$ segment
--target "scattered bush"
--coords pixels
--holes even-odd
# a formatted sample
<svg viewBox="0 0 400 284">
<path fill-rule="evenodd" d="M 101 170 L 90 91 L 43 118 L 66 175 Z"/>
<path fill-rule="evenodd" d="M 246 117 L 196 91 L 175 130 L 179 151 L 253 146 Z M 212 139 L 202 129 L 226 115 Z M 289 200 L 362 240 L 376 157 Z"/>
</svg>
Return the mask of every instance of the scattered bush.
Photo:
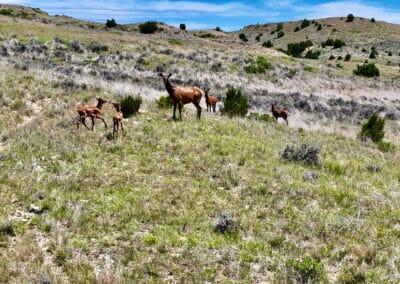
<svg viewBox="0 0 400 284">
<path fill-rule="evenodd" d="M 265 42 L 261 45 L 264 47 L 270 48 L 273 47 L 273 43 L 269 40 Z"/>
<path fill-rule="evenodd" d="M 262 34 L 258 34 L 255 38 L 256 41 L 259 42 L 261 37 L 263 34 L 261 33 Z"/>
<path fill-rule="evenodd" d="M 247 42 L 248 40 L 245 34 L 246 33 L 241 33 L 240 32 L 239 37 L 242 41 Z"/>
<path fill-rule="evenodd" d="M 317 31 L 323 30 L 322 29 L 322 25 L 320 24 L 319 23 L 317 27 Z"/>
<path fill-rule="evenodd" d="M 224 104 L 223 113 L 227 113 L 230 116 L 236 116 L 234 115 L 245 116 L 247 113 L 248 107 L 249 107 L 247 99 L 242 93 L 240 89 L 230 88 L 227 92 L 226 97 L 224 101 Z"/>
<path fill-rule="evenodd" d="M 357 69 L 352 72 L 356 75 L 368 77 L 378 77 L 380 76 L 380 72 L 378 68 L 376 67 L 374 63 L 368 64 L 369 63 L 365 63 L 362 65 L 357 65 Z"/>
<path fill-rule="evenodd" d="M 312 46 L 314 44 L 309 40 L 305 41 L 304 41 L 297 43 L 289 43 L 287 46 L 287 54 L 291 55 L 294 57 L 301 57 L 302 52 L 308 47 Z"/>
<path fill-rule="evenodd" d="M 341 272 L 339 276 L 339 283 L 348 284 L 365 283 L 367 279 L 366 273 L 357 269 L 353 267 L 345 267 Z"/>
<path fill-rule="evenodd" d="M 0 15 L 8 16 L 12 16 L 12 10 L 8 9 L 1 9 L 0 11 Z"/>
<path fill-rule="evenodd" d="M 301 31 L 300 30 L 299 26 L 295 26 L 297 27 L 294 29 L 294 33 L 295 32 Z"/>
<path fill-rule="evenodd" d="M 347 17 L 346 23 L 347 22 L 353 22 L 355 18 L 353 14 L 349 14 Z"/>
<path fill-rule="evenodd" d="M 318 51 L 314 51 L 310 50 L 306 53 L 305 58 L 310 59 L 318 59 L 321 54 L 321 52 L 317 50 Z"/>
<path fill-rule="evenodd" d="M 281 38 L 285 36 L 285 35 L 284 31 L 279 31 L 277 37 L 277 38 Z"/>
<path fill-rule="evenodd" d="M 301 259 L 290 259 L 286 262 L 286 266 L 290 276 L 294 277 L 302 283 L 319 283 L 319 280 L 323 280 L 325 272 L 323 263 L 318 260 L 308 257 Z"/>
<path fill-rule="evenodd" d="M 346 45 L 345 42 L 344 42 L 341 40 L 340 39 L 336 39 L 333 44 L 333 48 L 335 49 L 340 48 Z"/>
<path fill-rule="evenodd" d="M 371 52 L 369 56 L 370 59 L 375 59 L 378 54 L 378 52 L 375 47 L 372 47 L 371 50 Z"/>
<path fill-rule="evenodd" d="M 215 31 L 221 32 L 222 31 L 220 27 L 218 25 L 215 29 Z"/>
<path fill-rule="evenodd" d="M 128 117 L 135 114 L 139 111 L 140 106 L 142 102 L 142 98 L 139 96 L 134 97 L 132 96 L 126 96 L 121 102 L 121 110 L 125 117 Z"/>
<path fill-rule="evenodd" d="M 139 25 L 139 29 L 140 33 L 146 34 L 150 34 L 155 33 L 158 29 L 158 25 L 156 21 L 148 21 Z"/>
<path fill-rule="evenodd" d="M 334 54 L 333 56 L 332 54 L 329 58 L 329 60 L 334 60 L 335 58 Z"/>
<path fill-rule="evenodd" d="M 181 30 L 185 31 L 186 29 L 186 25 L 183 23 L 181 23 L 180 26 L 180 30 Z"/>
<path fill-rule="evenodd" d="M 364 46 L 361 51 L 364 53 L 367 53 L 367 50 Z"/>
<path fill-rule="evenodd" d="M 385 119 L 380 117 L 377 113 L 373 113 L 366 122 L 362 124 L 360 135 L 361 138 L 369 138 L 374 142 L 376 143 L 381 142 L 385 134 L 384 128 L 385 124 Z"/>
<path fill-rule="evenodd" d="M 105 24 L 107 28 L 113 28 L 117 26 L 117 24 L 115 20 L 115 19 L 112 18 L 111 20 L 107 19 L 106 24 Z"/>
<path fill-rule="evenodd" d="M 370 22 L 375 23 L 376 21 L 374 17 L 372 18 L 371 18 Z"/>
<path fill-rule="evenodd" d="M 344 61 L 350 61 L 351 59 L 351 54 L 347 54 L 345 57 Z"/>
<path fill-rule="evenodd" d="M 217 232 L 224 234 L 229 233 L 234 233 L 238 230 L 238 226 L 236 218 L 232 217 L 229 212 L 223 212 L 218 218 L 218 219 L 214 227 L 214 231 Z"/>
<path fill-rule="evenodd" d="M 303 29 L 309 26 L 310 25 L 310 21 L 306 19 L 304 19 L 301 24 L 301 29 Z"/>
<path fill-rule="evenodd" d="M 283 23 L 278 23 L 277 26 L 276 31 L 279 31 L 283 29 Z"/>
<path fill-rule="evenodd" d="M 173 106 L 173 103 L 170 97 L 168 96 L 162 96 L 157 100 L 156 101 L 156 102 L 159 108 L 163 109 L 167 109 Z"/>
<path fill-rule="evenodd" d="M 0 236 L 15 236 L 16 234 L 16 228 L 15 222 L 11 221 L 0 221 Z"/>
<path fill-rule="evenodd" d="M 256 74 L 260 73 L 265 73 L 267 69 L 269 69 L 272 65 L 266 61 L 264 57 L 262 56 L 258 56 L 255 62 L 252 60 L 250 64 L 244 67 L 244 70 L 248 73 Z"/>
<path fill-rule="evenodd" d="M 319 149 L 312 146 L 306 144 L 302 144 L 299 148 L 294 146 L 291 146 L 287 145 L 283 153 L 281 153 L 281 158 L 288 161 L 297 163 L 302 164 L 308 166 L 314 166 L 321 167 L 322 163 L 321 159 L 319 155 L 320 150 Z"/>
</svg>

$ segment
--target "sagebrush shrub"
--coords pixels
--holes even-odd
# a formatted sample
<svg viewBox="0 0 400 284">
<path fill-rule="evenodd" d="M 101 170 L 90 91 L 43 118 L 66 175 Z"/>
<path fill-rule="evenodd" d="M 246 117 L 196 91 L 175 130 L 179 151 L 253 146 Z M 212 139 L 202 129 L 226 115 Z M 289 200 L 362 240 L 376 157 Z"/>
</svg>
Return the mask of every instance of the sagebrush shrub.
<svg viewBox="0 0 400 284">
<path fill-rule="evenodd" d="M 230 88 L 227 92 L 226 97 L 224 101 L 224 104 L 223 113 L 229 114 L 227 115 L 231 116 L 245 116 L 247 113 L 248 107 L 249 107 L 247 99 L 242 93 L 240 89 Z"/>
<path fill-rule="evenodd" d="M 162 96 L 157 100 L 156 101 L 156 102 L 159 108 L 164 109 L 165 109 L 169 108 L 173 106 L 173 103 L 170 97 L 168 96 Z"/>
<path fill-rule="evenodd" d="M 217 232 L 224 234 L 229 233 L 233 233 L 237 231 L 238 227 L 236 218 L 232 217 L 230 213 L 225 211 L 221 214 L 220 214 L 216 223 L 214 227 L 214 231 Z"/>
<path fill-rule="evenodd" d="M 139 111 L 140 106 L 142 102 L 142 98 L 138 96 L 135 97 L 131 96 L 126 96 L 121 102 L 121 110 L 124 116 L 127 117 L 128 117 L 135 114 Z"/>
<path fill-rule="evenodd" d="M 370 138 L 373 142 L 378 143 L 378 142 L 382 141 L 383 138 L 385 134 L 384 128 L 385 124 L 385 119 L 380 117 L 377 113 L 373 113 L 366 122 L 362 124 L 360 135 L 363 138 Z"/>
<path fill-rule="evenodd" d="M 297 163 L 302 164 L 308 166 L 315 166 L 319 167 L 322 166 L 322 162 L 320 157 L 319 154 L 320 150 L 318 148 L 305 144 L 303 144 L 299 147 L 291 146 L 287 145 L 285 149 L 281 154 L 281 158 L 288 161 Z"/>
</svg>

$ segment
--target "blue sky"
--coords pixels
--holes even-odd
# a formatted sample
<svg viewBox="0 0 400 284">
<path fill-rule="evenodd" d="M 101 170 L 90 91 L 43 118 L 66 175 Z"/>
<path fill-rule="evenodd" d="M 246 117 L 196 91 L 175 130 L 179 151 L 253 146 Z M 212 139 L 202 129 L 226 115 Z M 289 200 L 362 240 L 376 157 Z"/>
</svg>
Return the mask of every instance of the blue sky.
<svg viewBox="0 0 400 284">
<path fill-rule="evenodd" d="M 337 16 L 346 16 L 350 13 L 359 16 L 400 24 L 400 0 L 351 0 L 347 1 L 321 0 L 261 0 L 249 1 L 237 0 L 225 1 L 221 0 L 213 1 L 188 0 L 180 1 L 165 0 L 161 1 L 145 0 L 118 0 L 114 1 L 100 0 L 64 0 L 60 1 L 26 0 L 10 0 L 3 3 L 21 5 L 40 8 L 52 15 L 66 15 L 81 19 L 105 23 L 107 19 L 114 18 L 117 23 L 133 23 L 154 20 L 163 22 L 178 27 L 180 23 L 185 23 L 188 29 L 203 29 L 219 27 L 226 31 L 238 30 L 244 26 L 251 24 L 298 20 L 305 18 L 313 19 Z"/>
</svg>

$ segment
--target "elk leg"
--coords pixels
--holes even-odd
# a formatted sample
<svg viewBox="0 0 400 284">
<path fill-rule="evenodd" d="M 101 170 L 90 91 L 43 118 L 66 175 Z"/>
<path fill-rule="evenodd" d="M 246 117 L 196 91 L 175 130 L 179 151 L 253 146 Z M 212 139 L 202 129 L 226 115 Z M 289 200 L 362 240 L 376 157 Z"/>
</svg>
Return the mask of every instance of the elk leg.
<svg viewBox="0 0 400 284">
<path fill-rule="evenodd" d="M 88 130 L 91 129 L 87 126 L 85 121 L 86 121 L 85 117 L 81 117 L 80 121 Z"/>
<path fill-rule="evenodd" d="M 122 121 L 120 123 L 122 134 L 124 131 Z"/>
<path fill-rule="evenodd" d="M 173 113 L 173 120 L 176 120 L 176 114 L 175 116 L 176 110 L 176 108 L 177 104 L 178 103 L 174 102 Z"/>
<path fill-rule="evenodd" d="M 201 115 L 201 107 L 199 103 L 200 102 L 194 102 L 192 103 L 196 106 L 197 110 L 197 118 L 200 119 Z M 211 111 L 211 106 L 210 108 L 210 113 Z"/>
<path fill-rule="evenodd" d="M 182 121 L 181 111 L 182 109 L 182 105 L 180 102 L 178 106 L 179 111 L 180 121 Z"/>
<path fill-rule="evenodd" d="M 104 118 L 103 118 L 99 116 L 98 118 L 103 121 L 103 122 L 105 126 L 105 128 L 108 128 L 108 126 L 105 121 Z"/>
<path fill-rule="evenodd" d="M 92 126 L 91 130 L 93 131 L 94 127 L 94 123 L 95 125 L 94 121 L 94 117 L 92 115 L 91 118 L 92 122 Z"/>
<path fill-rule="evenodd" d="M 216 105 L 213 105 L 213 113 L 217 112 L 216 111 Z"/>
</svg>

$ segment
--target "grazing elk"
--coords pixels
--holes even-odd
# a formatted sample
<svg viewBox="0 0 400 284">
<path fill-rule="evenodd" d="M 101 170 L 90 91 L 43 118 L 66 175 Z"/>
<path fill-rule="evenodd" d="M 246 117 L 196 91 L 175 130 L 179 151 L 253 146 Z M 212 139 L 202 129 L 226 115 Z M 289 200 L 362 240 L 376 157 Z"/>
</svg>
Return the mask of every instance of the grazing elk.
<svg viewBox="0 0 400 284">
<path fill-rule="evenodd" d="M 205 90 L 205 96 L 207 108 L 207 113 L 210 110 L 211 113 L 211 109 L 212 107 L 214 114 L 216 111 L 216 105 L 218 101 L 217 97 L 215 96 L 209 96 L 208 93 L 210 89 L 211 88 L 209 88 Z"/>
<path fill-rule="evenodd" d="M 94 107 L 87 106 L 79 107 L 77 110 L 79 117 L 76 123 L 77 123 L 77 129 L 79 129 L 79 124 L 81 123 L 88 129 L 90 128 L 87 126 L 85 121 L 86 117 L 90 117 L 92 121 L 92 126 L 91 130 L 93 130 L 94 126 L 94 119 L 96 118 L 102 120 L 107 129 L 107 125 L 103 117 L 101 117 L 101 111 L 103 104 L 107 102 L 107 101 L 99 97 L 96 97 L 97 101 L 97 105 Z"/>
<path fill-rule="evenodd" d="M 288 121 L 287 119 L 289 111 L 285 109 L 281 109 L 277 108 L 276 107 L 274 103 L 271 103 L 271 110 L 273 115 L 276 119 L 276 123 L 277 122 L 279 117 L 281 117 L 285 120 L 287 125 L 288 125 Z"/>
<path fill-rule="evenodd" d="M 202 95 L 202 91 L 198 87 L 192 86 L 188 87 L 178 86 L 174 86 L 170 83 L 169 78 L 172 74 L 171 73 L 167 76 L 165 76 L 160 72 L 159 74 L 163 79 L 166 89 L 172 101 L 174 106 L 173 111 L 173 119 L 176 120 L 176 114 L 175 116 L 176 108 L 177 104 L 179 109 L 180 120 L 182 120 L 181 113 L 182 108 L 185 104 L 192 103 L 196 106 L 197 110 L 197 118 L 200 119 L 201 115 L 201 108 L 200 103 Z"/>
<path fill-rule="evenodd" d="M 121 110 L 121 106 L 120 103 L 112 103 L 116 110 L 116 112 L 113 117 L 113 137 L 115 133 L 118 132 L 119 128 L 119 125 L 121 128 L 122 133 L 124 131 L 123 128 L 122 119 L 123 121 L 123 114 Z"/>
</svg>

